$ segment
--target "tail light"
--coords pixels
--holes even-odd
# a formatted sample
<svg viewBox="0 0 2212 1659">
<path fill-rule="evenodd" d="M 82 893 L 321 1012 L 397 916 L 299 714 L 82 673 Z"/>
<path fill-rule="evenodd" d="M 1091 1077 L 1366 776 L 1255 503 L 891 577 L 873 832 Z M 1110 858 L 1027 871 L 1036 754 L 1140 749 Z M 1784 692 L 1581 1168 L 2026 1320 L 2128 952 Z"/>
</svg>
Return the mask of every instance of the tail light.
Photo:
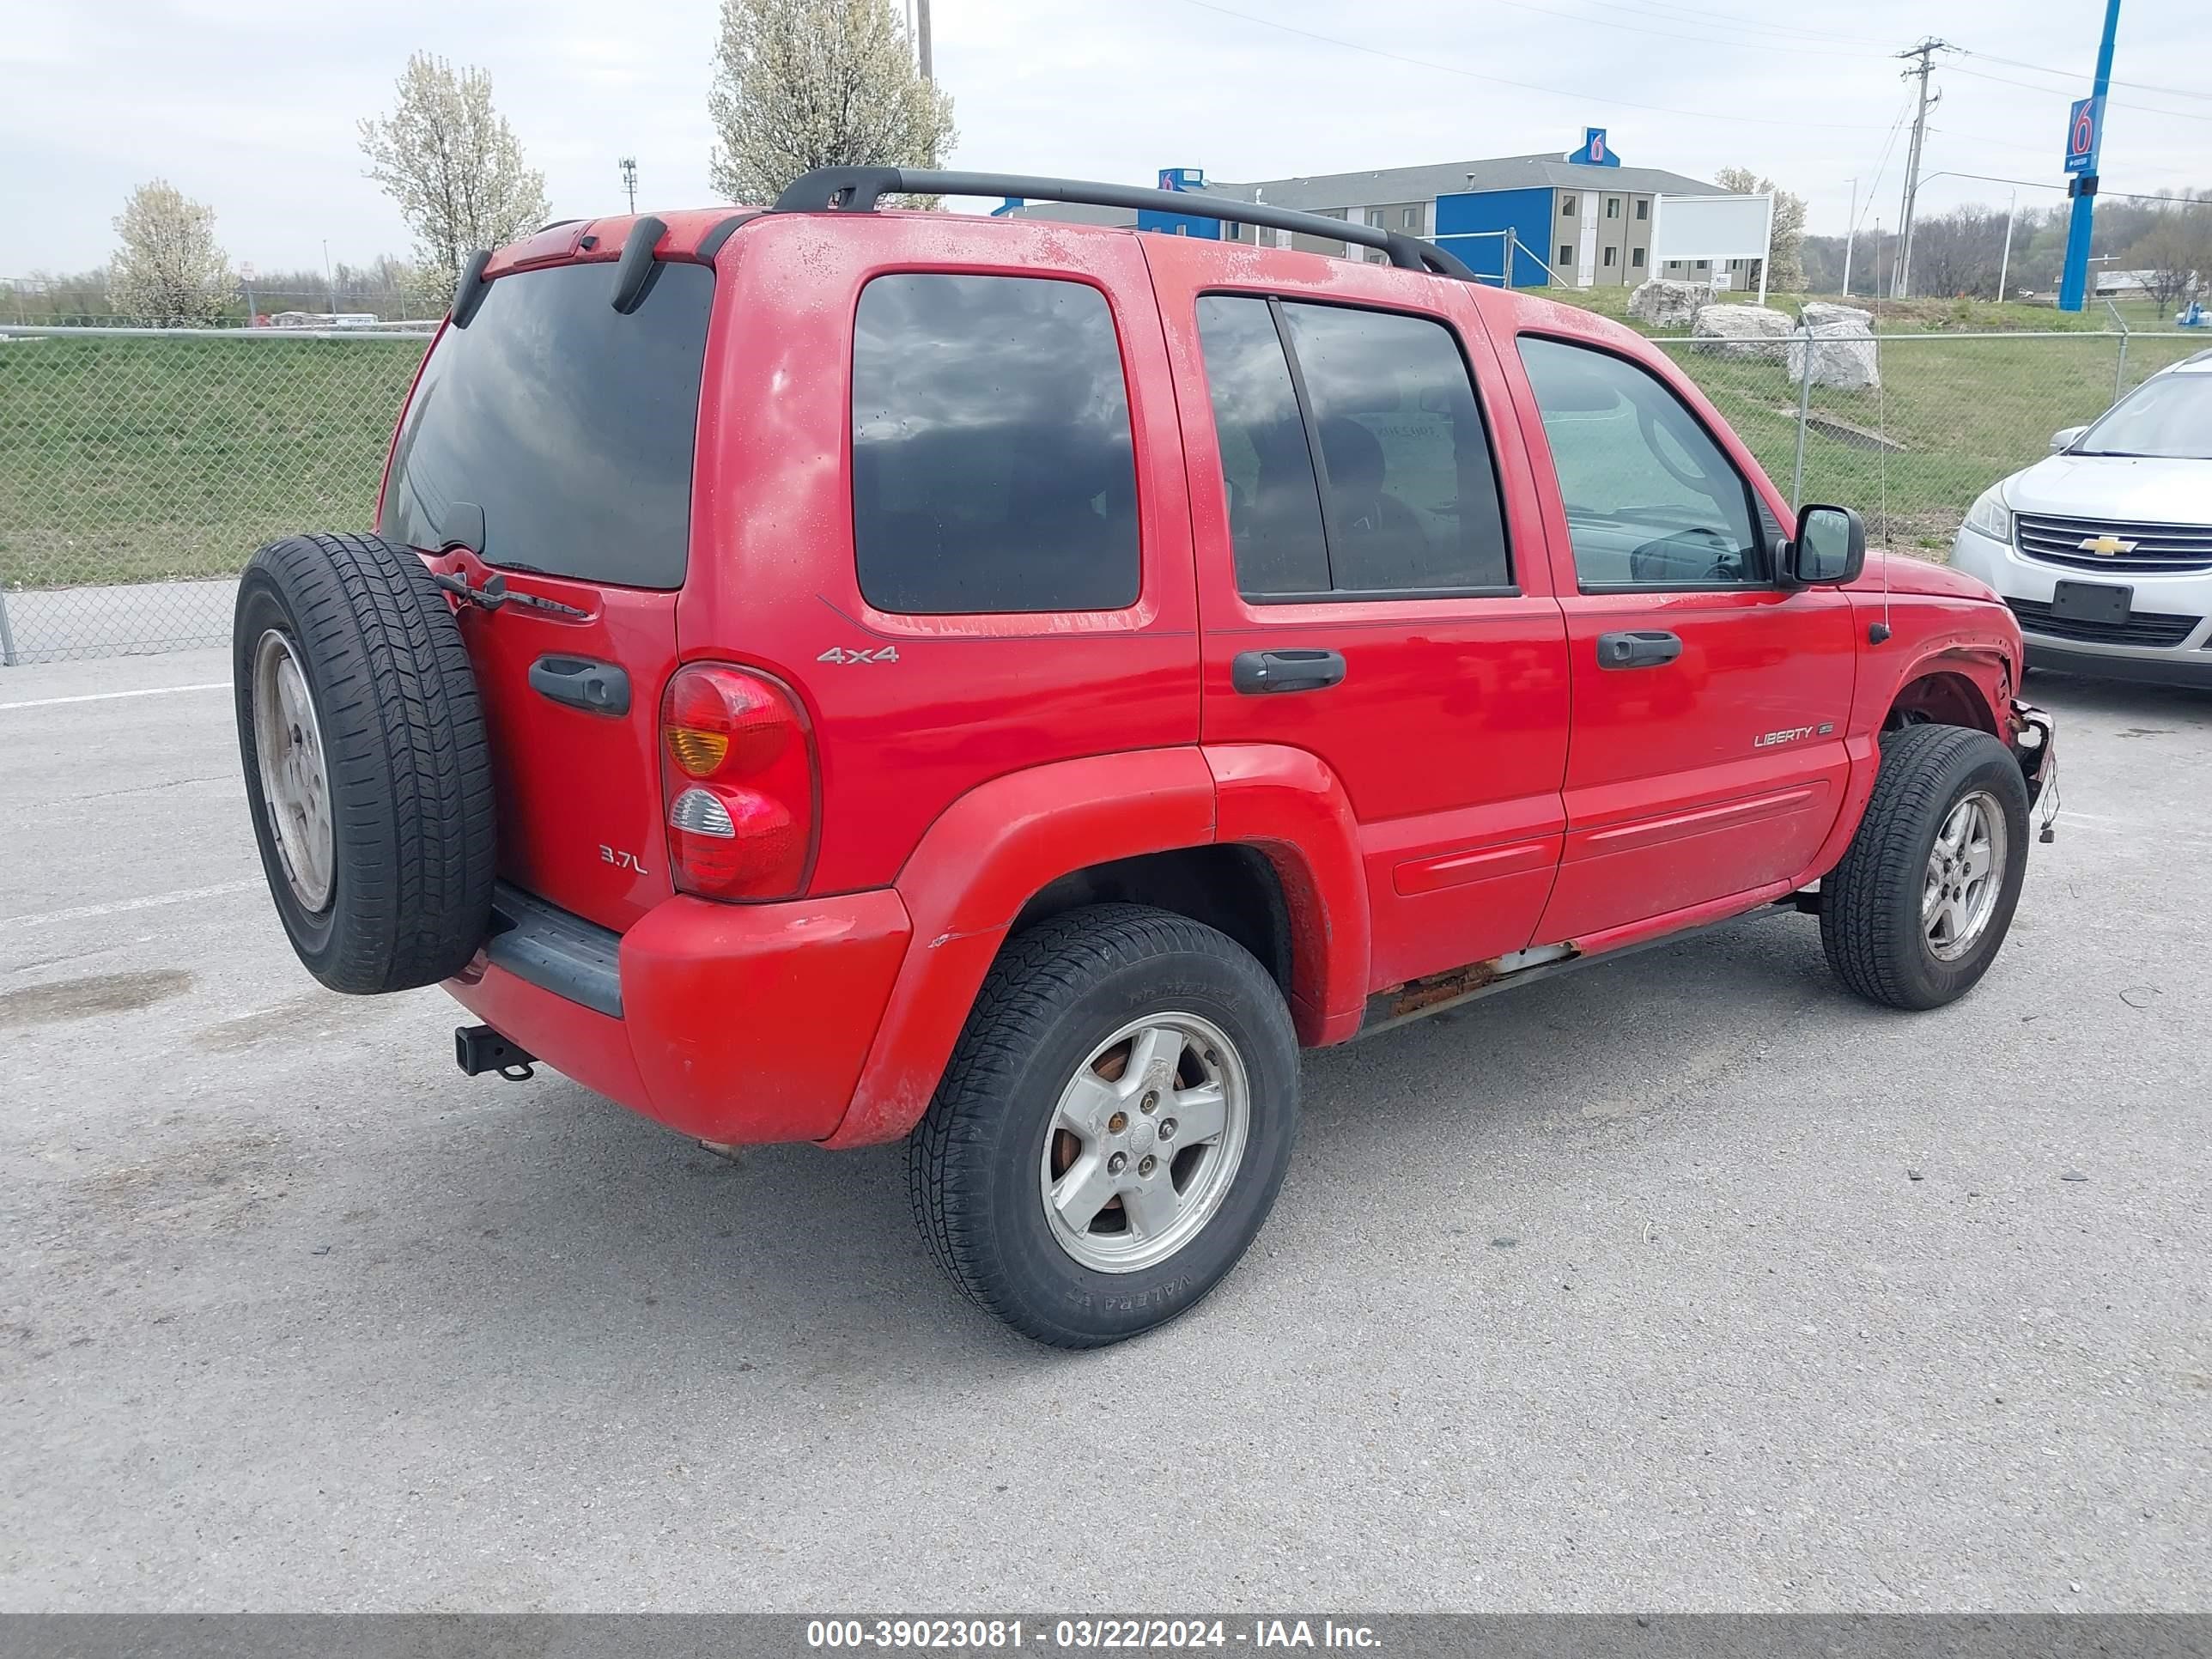
<svg viewBox="0 0 2212 1659">
<path fill-rule="evenodd" d="M 671 869 L 678 890 L 718 900 L 763 900 L 794 896 L 803 889 L 814 849 L 817 791 L 810 732 L 793 698 L 780 684 L 758 673 L 720 665 L 691 665 L 681 669 L 668 684 L 662 710 L 662 770 Z"/>
</svg>

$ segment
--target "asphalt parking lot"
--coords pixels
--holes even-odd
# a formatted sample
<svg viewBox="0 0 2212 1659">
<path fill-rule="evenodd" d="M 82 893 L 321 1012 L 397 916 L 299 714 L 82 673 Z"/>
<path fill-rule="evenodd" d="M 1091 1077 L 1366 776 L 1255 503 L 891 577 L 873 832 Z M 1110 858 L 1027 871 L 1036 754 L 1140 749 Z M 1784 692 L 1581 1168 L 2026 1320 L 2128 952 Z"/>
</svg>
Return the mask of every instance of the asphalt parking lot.
<svg viewBox="0 0 2212 1659">
<path fill-rule="evenodd" d="M 1305 1136 L 1279 1206 L 1250 1259 L 1198 1312 L 1148 1339 L 1089 1356 L 1035 1349 L 960 1302 L 931 1267 L 907 1217 L 899 1153 L 763 1150 L 727 1163 L 550 1074 L 522 1085 L 459 1076 L 441 993 L 354 1001 L 322 992 L 294 962 L 261 887 L 246 826 L 221 653 L 0 672 L 0 1609 L 597 1608 L 1109 1612 L 1252 1608 L 2212 1608 L 2212 696 L 2036 678 L 2028 694 L 2060 714 L 2067 808 L 2056 845 L 2036 848 L 2013 942 L 1982 988 L 1936 1015 L 1880 1013 L 1832 983 L 1808 921 L 1777 917 L 1547 983 L 1308 1061 Z"/>
</svg>

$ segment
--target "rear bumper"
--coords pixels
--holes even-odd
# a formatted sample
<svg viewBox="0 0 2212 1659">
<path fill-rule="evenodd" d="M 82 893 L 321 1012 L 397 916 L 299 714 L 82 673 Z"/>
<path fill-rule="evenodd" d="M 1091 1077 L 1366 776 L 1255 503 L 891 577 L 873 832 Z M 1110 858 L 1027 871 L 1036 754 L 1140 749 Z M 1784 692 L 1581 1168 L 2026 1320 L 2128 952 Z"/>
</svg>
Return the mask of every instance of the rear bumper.
<svg viewBox="0 0 2212 1659">
<path fill-rule="evenodd" d="M 619 937 L 522 893 L 501 887 L 497 907 L 501 927 L 466 975 L 446 982 L 448 991 L 478 1018 L 571 1079 L 679 1132 L 710 1140 L 750 1144 L 826 1139 L 843 1117 L 906 952 L 911 925 L 897 894 L 887 890 L 771 905 L 725 905 L 678 896 L 661 904 Z"/>
</svg>

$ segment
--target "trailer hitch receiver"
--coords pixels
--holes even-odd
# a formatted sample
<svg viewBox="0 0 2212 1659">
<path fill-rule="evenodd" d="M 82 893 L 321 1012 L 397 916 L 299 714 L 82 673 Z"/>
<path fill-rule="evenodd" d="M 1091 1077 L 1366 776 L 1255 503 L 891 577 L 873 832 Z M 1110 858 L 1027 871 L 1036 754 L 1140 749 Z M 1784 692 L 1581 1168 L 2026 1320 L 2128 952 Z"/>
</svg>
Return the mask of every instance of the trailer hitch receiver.
<svg viewBox="0 0 2212 1659">
<path fill-rule="evenodd" d="M 491 1071 L 510 1081 L 529 1080 L 534 1074 L 535 1056 L 489 1026 L 481 1024 L 455 1028 L 456 1061 L 464 1073 L 473 1078 Z"/>
</svg>

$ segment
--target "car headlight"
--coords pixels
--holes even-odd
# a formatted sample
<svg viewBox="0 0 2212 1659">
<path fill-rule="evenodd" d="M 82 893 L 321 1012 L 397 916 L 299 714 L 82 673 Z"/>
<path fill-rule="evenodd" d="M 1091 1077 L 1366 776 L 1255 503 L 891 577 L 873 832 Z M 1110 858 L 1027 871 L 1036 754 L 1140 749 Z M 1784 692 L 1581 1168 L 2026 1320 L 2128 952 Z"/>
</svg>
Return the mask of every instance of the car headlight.
<svg viewBox="0 0 2212 1659">
<path fill-rule="evenodd" d="M 2001 483 L 1984 491 L 1973 503 L 1965 519 L 1965 527 L 1993 540 L 2009 544 L 2013 538 L 2013 514 L 2003 500 Z"/>
</svg>

